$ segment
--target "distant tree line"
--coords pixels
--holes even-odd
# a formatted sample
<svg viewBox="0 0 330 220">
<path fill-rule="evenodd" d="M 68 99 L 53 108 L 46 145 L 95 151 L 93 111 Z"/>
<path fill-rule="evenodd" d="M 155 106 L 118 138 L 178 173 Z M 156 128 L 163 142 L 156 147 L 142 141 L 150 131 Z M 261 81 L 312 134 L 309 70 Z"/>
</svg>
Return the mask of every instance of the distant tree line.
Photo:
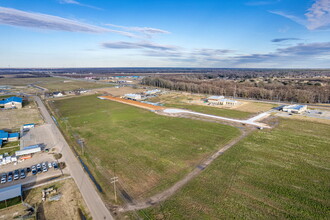
<svg viewBox="0 0 330 220">
<path fill-rule="evenodd" d="M 294 81 L 279 81 L 271 79 L 261 80 L 259 81 L 255 79 L 247 80 L 232 80 L 216 78 L 217 79 L 211 79 L 206 75 L 195 76 L 188 75 L 184 76 L 173 76 L 151 77 L 144 77 L 141 84 L 152 86 L 187 92 L 217 95 L 221 95 L 235 97 L 271 100 L 304 103 L 330 103 L 330 90 L 329 81 L 325 80 L 321 83 L 302 83 Z"/>
</svg>

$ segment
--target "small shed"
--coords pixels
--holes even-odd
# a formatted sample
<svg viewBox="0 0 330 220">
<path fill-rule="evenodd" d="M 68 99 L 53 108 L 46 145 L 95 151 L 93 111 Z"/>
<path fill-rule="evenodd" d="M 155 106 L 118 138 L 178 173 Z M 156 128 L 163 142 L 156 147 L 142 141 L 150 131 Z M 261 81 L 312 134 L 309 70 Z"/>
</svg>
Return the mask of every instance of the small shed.
<svg viewBox="0 0 330 220">
<path fill-rule="evenodd" d="M 36 127 L 35 126 L 35 124 L 33 123 L 29 123 L 31 124 L 25 124 L 23 125 L 23 129 L 28 129 Z"/>
</svg>

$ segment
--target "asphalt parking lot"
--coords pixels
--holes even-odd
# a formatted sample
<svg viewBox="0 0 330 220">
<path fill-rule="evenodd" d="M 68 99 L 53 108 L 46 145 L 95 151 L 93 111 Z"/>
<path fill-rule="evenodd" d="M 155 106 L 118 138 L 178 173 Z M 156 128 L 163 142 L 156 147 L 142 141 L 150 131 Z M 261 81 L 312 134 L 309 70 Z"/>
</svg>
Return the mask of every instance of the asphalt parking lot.
<svg viewBox="0 0 330 220">
<path fill-rule="evenodd" d="M 60 169 L 55 170 L 54 168 L 48 168 L 48 171 L 46 172 L 42 172 L 38 174 L 34 175 L 30 172 L 28 174 L 25 170 L 25 175 L 27 176 L 23 179 L 13 180 L 10 182 L 8 182 L 0 184 L 0 188 L 3 188 L 11 186 L 16 184 L 20 184 L 24 185 L 27 184 L 31 184 L 36 183 L 49 178 L 61 175 L 62 173 Z M 14 173 L 14 169 L 9 171 L 13 171 Z M 7 179 L 8 177 L 8 171 L 7 173 Z M 1 173 L 1 174 L 2 175 L 4 172 Z"/>
<path fill-rule="evenodd" d="M 20 145 L 22 150 L 24 148 L 22 147 L 32 146 L 30 145 L 42 144 L 47 148 L 51 148 L 55 146 L 56 145 L 56 141 L 52 132 L 51 125 L 47 124 L 45 124 L 43 125 L 37 126 L 33 128 L 32 128 L 28 131 L 23 133 L 23 135 L 20 140 Z"/>
<path fill-rule="evenodd" d="M 42 152 L 40 153 L 34 154 L 32 158 L 21 162 L 13 163 L 5 165 L 0 166 L 0 174 L 7 173 L 11 171 L 25 169 L 28 167 L 32 168 L 31 167 L 39 163 L 56 161 L 53 156 L 53 154 L 49 153 Z M 13 181 L 9 183 L 7 182 L 3 184 L 0 184 L 0 188 L 2 188 L 10 186 L 16 184 L 25 184 L 37 182 L 42 180 L 45 179 L 60 175 L 63 173 L 70 173 L 65 168 L 62 172 L 60 169 L 56 170 L 53 169 L 53 168 L 49 168 L 47 172 L 42 172 L 36 175 L 32 175 L 31 171 L 30 173 L 25 172 L 26 176 L 26 178 L 17 180 L 13 180 Z"/>
</svg>

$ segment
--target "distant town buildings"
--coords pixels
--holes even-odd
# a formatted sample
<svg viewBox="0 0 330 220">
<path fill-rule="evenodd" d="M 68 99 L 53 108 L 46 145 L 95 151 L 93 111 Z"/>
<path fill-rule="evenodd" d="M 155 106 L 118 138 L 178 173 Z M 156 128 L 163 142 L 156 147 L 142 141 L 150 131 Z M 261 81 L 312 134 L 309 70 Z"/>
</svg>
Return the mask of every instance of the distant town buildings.
<svg viewBox="0 0 330 220">
<path fill-rule="evenodd" d="M 65 95 L 61 92 L 54 92 L 53 95 L 54 98 L 61 97 L 62 97 Z"/>
<path fill-rule="evenodd" d="M 15 108 L 19 109 L 22 108 L 23 99 L 19 97 L 13 96 L 14 97 L 5 98 L 7 99 L 0 100 L 0 108 L 8 109 Z"/>
</svg>

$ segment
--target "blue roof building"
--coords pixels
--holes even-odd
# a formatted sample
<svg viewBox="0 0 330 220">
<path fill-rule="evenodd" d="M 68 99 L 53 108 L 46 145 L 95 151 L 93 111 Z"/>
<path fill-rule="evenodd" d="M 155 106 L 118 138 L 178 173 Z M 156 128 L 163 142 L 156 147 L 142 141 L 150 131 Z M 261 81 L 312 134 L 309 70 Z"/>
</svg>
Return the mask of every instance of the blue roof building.
<svg viewBox="0 0 330 220">
<path fill-rule="evenodd" d="M 17 133 L 9 133 L 5 131 L 1 130 L 0 131 L 0 140 L 3 141 L 15 141 L 19 139 L 20 135 L 20 134 L 16 132 Z"/>
<path fill-rule="evenodd" d="M 0 139 L 3 140 L 7 140 L 8 138 L 8 132 L 6 132 L 2 130 L 0 130 Z"/>
<path fill-rule="evenodd" d="M 19 97 L 13 96 L 14 97 L 5 98 L 7 99 L 0 100 L 0 107 L 9 108 L 22 108 L 23 99 Z"/>
<path fill-rule="evenodd" d="M 8 138 L 19 138 L 19 135 L 21 134 L 17 133 L 9 133 L 8 136 Z"/>
</svg>

